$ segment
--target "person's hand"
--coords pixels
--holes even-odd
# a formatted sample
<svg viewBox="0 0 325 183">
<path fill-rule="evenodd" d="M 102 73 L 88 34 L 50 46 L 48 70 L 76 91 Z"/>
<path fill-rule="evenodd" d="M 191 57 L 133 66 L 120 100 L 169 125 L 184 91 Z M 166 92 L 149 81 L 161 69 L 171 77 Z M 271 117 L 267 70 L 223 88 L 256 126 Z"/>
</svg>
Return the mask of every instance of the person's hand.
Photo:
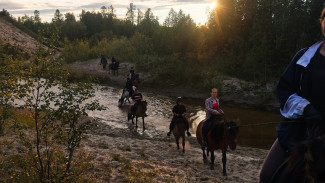
<svg viewBox="0 0 325 183">
<path fill-rule="evenodd" d="M 308 128 L 307 135 L 309 137 L 315 137 L 321 135 L 323 135 L 322 134 L 324 130 L 324 119 L 322 115 L 313 107 L 314 106 L 310 104 L 306 106 L 304 110 L 303 115 L 305 122 Z"/>
</svg>

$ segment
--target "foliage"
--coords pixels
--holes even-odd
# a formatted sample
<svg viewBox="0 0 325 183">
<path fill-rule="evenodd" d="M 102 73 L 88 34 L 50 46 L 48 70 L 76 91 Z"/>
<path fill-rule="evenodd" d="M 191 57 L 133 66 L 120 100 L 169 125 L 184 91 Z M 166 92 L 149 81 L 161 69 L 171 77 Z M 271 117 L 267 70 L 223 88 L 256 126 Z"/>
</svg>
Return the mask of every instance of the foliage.
<svg viewBox="0 0 325 183">
<path fill-rule="evenodd" d="M 34 131 L 32 136 L 25 126 L 15 122 L 15 129 L 17 129 L 23 145 L 27 148 L 27 152 L 26 156 L 31 159 L 26 159 L 27 163 L 31 165 L 35 169 L 33 179 L 27 179 L 33 182 L 34 178 L 38 182 L 67 182 L 73 175 L 73 169 L 78 164 L 73 161 L 73 157 L 83 137 L 83 133 L 88 129 L 89 124 L 89 120 L 81 120 L 81 116 L 87 116 L 87 111 L 100 110 L 104 109 L 96 100 L 87 102 L 90 98 L 94 96 L 94 90 L 91 84 L 86 82 L 71 84 L 67 82 L 68 72 L 64 69 L 62 60 L 55 57 L 51 50 L 45 50 L 40 45 L 36 57 L 29 63 L 28 68 L 24 70 L 21 63 L 10 58 L 6 59 L 0 68 L 1 72 L 0 79 L 1 84 L 0 97 L 1 106 L 18 106 L 21 108 L 28 109 L 30 113 L 29 117 L 32 121 L 34 125 Z M 7 120 L 6 114 L 2 111 L 2 121 Z M 48 41 L 55 42 L 55 33 Z M 41 37 L 39 42 L 43 42 Z"/>
<path fill-rule="evenodd" d="M 207 70 L 212 70 L 216 73 L 264 84 L 278 79 L 291 59 L 297 51 L 314 43 L 322 37 L 319 24 L 319 16 L 324 6 L 324 0 L 276 0 L 272 1 L 266 0 L 219 0 L 217 7 L 210 12 L 207 24 L 202 26 L 197 26 L 189 15 L 184 14 L 182 10 L 178 11 L 171 9 L 162 26 L 149 7 L 143 14 L 139 8 L 136 14 L 136 5 L 131 3 L 126 10 L 126 19 L 117 19 L 114 13 L 114 8 L 101 7 L 101 12 L 91 12 L 83 10 L 80 16 L 80 21 L 76 20 L 72 13 L 65 14 L 65 19 L 56 12 L 54 20 L 62 19 L 59 29 L 61 42 L 65 40 L 64 57 L 68 62 L 98 58 L 101 51 L 110 56 L 114 55 L 118 60 L 136 63 L 141 70 L 166 71 L 165 75 L 174 75 L 183 74 L 181 78 L 188 78 L 192 73 L 185 73 L 181 66 L 186 61 L 185 65 L 196 65 L 196 69 L 185 69 L 195 73 L 196 83 Z M 33 17 L 25 17 L 22 23 L 35 32 L 34 27 L 40 23 Z M 49 25 L 45 23 L 39 26 L 52 28 L 50 27 L 58 21 L 54 21 Z M 174 61 L 173 65 L 169 65 L 170 59 Z"/>
</svg>

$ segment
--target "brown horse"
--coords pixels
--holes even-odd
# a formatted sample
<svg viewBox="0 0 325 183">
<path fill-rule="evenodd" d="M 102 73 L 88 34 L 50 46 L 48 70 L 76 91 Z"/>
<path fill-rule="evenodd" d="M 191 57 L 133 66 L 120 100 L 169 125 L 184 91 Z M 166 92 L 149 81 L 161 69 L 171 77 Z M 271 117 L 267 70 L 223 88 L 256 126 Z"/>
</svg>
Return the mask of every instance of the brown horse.
<svg viewBox="0 0 325 183">
<path fill-rule="evenodd" d="M 138 104 L 137 109 L 134 113 L 133 113 L 131 109 L 133 105 L 130 105 L 128 109 L 128 122 L 131 118 L 132 122 L 133 125 L 134 123 L 133 118 L 136 117 L 136 129 L 138 126 L 137 127 L 138 117 L 142 117 L 143 125 L 143 130 L 144 132 L 145 128 L 144 120 L 147 108 L 147 103 L 146 101 L 142 101 Z"/>
<path fill-rule="evenodd" d="M 238 127 L 236 123 L 234 122 L 227 122 L 226 120 L 222 119 L 218 121 L 217 117 L 213 122 L 213 123 L 208 133 L 208 143 L 207 154 L 208 156 L 210 151 L 211 152 L 211 156 L 210 169 L 213 170 L 214 168 L 214 162 L 215 158 L 214 151 L 218 149 L 221 149 L 222 153 L 223 173 L 224 177 L 225 176 L 227 175 L 226 170 L 226 153 L 229 145 L 229 147 L 233 150 L 237 149 L 236 148 L 236 136 L 238 132 Z M 205 149 L 202 145 L 203 141 L 202 129 L 204 121 L 201 121 L 197 128 L 196 134 L 198 143 L 201 145 L 203 153 L 203 158 L 204 162 L 207 162 L 207 157 L 205 153 Z"/>
<path fill-rule="evenodd" d="M 273 175 L 269 182 L 272 183 L 325 183 L 325 147 L 325 141 L 324 128 L 322 123 L 320 127 L 306 129 L 308 130 L 307 134 L 315 135 L 303 141 L 298 143 L 292 147 L 286 160 L 277 170 Z M 320 131 L 316 131 L 320 129 Z"/>
<path fill-rule="evenodd" d="M 175 126 L 173 130 L 173 134 L 175 138 L 177 146 L 177 149 L 181 149 L 179 147 L 179 141 L 180 137 L 182 137 L 183 153 L 185 153 L 185 133 L 186 127 L 185 123 L 184 118 L 177 117 L 175 122 Z"/>
</svg>

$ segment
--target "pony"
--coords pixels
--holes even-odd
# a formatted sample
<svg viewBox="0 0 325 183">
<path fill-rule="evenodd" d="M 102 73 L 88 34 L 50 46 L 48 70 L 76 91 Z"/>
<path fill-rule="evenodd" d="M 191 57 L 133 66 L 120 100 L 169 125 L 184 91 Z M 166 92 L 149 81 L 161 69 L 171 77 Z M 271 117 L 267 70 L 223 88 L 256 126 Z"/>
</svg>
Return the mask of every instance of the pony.
<svg viewBox="0 0 325 183">
<path fill-rule="evenodd" d="M 145 127 L 144 120 L 147 108 L 147 102 L 145 101 L 140 101 L 140 102 L 137 107 L 137 110 L 134 112 L 132 112 L 131 108 L 134 107 L 130 105 L 128 109 L 128 122 L 131 118 L 132 122 L 133 125 L 134 123 L 133 119 L 135 116 L 136 120 L 136 129 L 138 126 L 137 127 L 138 117 L 142 117 L 143 127 L 143 132 L 146 128 Z"/>
<path fill-rule="evenodd" d="M 120 107 L 126 103 L 127 100 L 130 105 L 130 99 L 129 101 L 130 95 L 128 89 L 124 88 L 126 89 L 123 89 L 123 92 L 120 99 L 118 101 L 118 107 Z"/>
<path fill-rule="evenodd" d="M 118 76 L 119 62 L 117 61 L 115 62 L 114 62 L 110 64 L 109 65 L 109 74 L 111 70 L 113 71 L 113 75 L 117 75 Z"/>
<path fill-rule="evenodd" d="M 226 167 L 226 160 L 227 162 L 226 154 L 228 147 L 229 146 L 231 150 L 235 150 L 236 148 L 236 137 L 238 133 L 239 130 L 237 124 L 234 122 L 228 122 L 222 118 L 218 119 L 217 117 L 213 122 L 210 129 L 208 133 L 208 141 L 207 154 L 208 156 L 210 151 L 211 155 L 210 168 L 212 171 L 214 168 L 214 162 L 215 158 L 214 151 L 221 148 L 222 154 L 223 172 L 223 176 L 227 176 Z M 207 161 L 207 157 L 205 153 L 205 147 L 202 147 L 203 142 L 203 138 L 202 129 L 204 120 L 199 123 L 199 124 L 196 131 L 197 140 L 198 142 L 201 146 L 203 154 L 203 160 L 205 164 Z"/>
<path fill-rule="evenodd" d="M 175 122 L 175 126 L 173 130 L 173 134 L 175 138 L 177 146 L 177 149 L 180 149 L 179 144 L 179 140 L 181 136 L 182 138 L 182 143 L 183 149 L 183 153 L 185 153 L 185 133 L 186 127 L 184 119 L 185 121 L 185 119 L 181 117 L 177 117 Z"/>
</svg>

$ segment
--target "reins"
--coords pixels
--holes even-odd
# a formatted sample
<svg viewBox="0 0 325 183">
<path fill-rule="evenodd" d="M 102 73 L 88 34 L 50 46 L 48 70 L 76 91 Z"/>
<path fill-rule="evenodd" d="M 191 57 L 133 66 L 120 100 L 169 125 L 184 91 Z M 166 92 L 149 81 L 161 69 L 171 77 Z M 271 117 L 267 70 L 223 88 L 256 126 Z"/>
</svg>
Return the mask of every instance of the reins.
<svg viewBox="0 0 325 183">
<path fill-rule="evenodd" d="M 289 123 L 287 124 L 294 123 L 292 124 L 299 123 L 304 123 L 304 121 L 290 120 L 287 121 L 275 122 L 256 123 L 244 124 L 235 126 L 233 127 L 227 127 L 227 129 L 242 127 L 257 126 L 271 125 L 275 124 L 284 123 Z"/>
</svg>

